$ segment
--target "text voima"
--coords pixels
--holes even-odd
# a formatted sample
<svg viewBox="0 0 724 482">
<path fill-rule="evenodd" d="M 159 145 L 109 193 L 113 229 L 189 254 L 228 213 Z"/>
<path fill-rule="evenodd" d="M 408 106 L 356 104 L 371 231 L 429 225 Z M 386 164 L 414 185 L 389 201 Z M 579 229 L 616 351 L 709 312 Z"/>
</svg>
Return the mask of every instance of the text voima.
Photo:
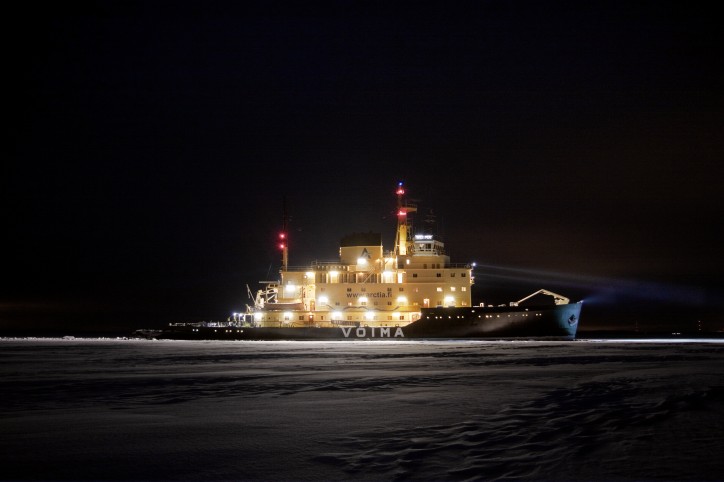
<svg viewBox="0 0 724 482">
<path fill-rule="evenodd" d="M 373 326 L 369 327 L 340 327 L 345 338 L 353 337 L 362 338 L 379 338 L 404 337 L 404 333 L 400 327 L 390 328 L 392 327 L 376 327 Z"/>
</svg>

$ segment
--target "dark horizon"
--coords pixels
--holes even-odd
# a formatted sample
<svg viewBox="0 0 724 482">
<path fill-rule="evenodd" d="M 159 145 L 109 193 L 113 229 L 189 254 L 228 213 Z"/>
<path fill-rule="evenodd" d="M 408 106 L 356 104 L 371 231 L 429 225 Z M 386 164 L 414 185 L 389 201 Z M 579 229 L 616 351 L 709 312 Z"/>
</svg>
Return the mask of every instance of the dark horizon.
<svg viewBox="0 0 724 482">
<path fill-rule="evenodd" d="M 722 32 L 710 7 L 669 2 L 455 2 L 327 2 L 301 5 L 285 2 L 87 2 L 39 7 L 15 6 L 11 16 L 17 45 L 11 55 L 13 96 L 10 159 L 2 185 L 6 245 L 0 301 L 0 333 L 20 329 L 132 329 L 178 321 L 224 319 L 247 304 L 246 287 L 275 275 L 281 262 L 274 240 L 281 225 L 283 198 L 289 199 L 290 265 L 335 259 L 340 237 L 353 232 L 380 231 L 385 247 L 392 246 L 395 183 L 405 180 L 410 196 L 433 209 L 453 262 L 477 262 L 474 299 L 506 304 L 542 287 L 585 302 L 580 330 L 623 329 L 635 325 L 676 329 L 700 322 L 710 330 L 724 330 L 723 192 L 717 185 L 724 172 Z"/>
</svg>

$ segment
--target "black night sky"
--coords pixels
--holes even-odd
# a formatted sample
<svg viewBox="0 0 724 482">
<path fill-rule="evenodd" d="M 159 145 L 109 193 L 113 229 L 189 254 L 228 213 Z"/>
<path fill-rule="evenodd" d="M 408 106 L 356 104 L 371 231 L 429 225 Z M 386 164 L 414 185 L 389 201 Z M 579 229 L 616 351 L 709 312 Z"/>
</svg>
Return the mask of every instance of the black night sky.
<svg viewBox="0 0 724 482">
<path fill-rule="evenodd" d="M 4 238 L 0 322 L 2 330 L 123 331 L 181 321 L 224 319 L 247 304 L 246 284 L 254 291 L 259 280 L 275 279 L 281 256 L 274 244 L 286 196 L 290 225 L 290 265 L 336 259 L 339 238 L 354 231 L 379 231 L 389 249 L 394 235 L 395 183 L 404 180 L 410 196 L 434 211 L 453 262 L 477 262 L 475 297 L 488 302 L 509 302 L 542 287 L 585 301 L 581 330 L 633 326 L 689 329 L 700 319 L 706 329 L 724 329 L 724 292 L 721 224 L 724 217 L 724 81 L 721 18 L 706 3 L 662 1 L 351 2 L 273 2 L 112 1 L 23 4 L 5 17 L 12 26 L 6 73 L 11 145 L 2 176 Z"/>
</svg>

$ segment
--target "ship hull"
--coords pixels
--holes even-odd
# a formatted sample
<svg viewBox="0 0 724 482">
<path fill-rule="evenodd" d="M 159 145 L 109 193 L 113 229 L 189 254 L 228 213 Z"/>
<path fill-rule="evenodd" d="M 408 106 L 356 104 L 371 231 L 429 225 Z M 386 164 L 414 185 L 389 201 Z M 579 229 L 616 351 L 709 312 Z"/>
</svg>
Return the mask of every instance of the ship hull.
<svg viewBox="0 0 724 482">
<path fill-rule="evenodd" d="M 491 339 L 521 338 L 526 339 L 575 340 L 581 306 L 580 302 L 562 305 L 531 307 L 498 307 L 430 308 L 422 309 L 422 315 L 420 319 L 405 326 L 364 326 L 316 327 L 312 326 L 296 327 L 242 327 L 231 324 L 212 326 L 193 324 L 179 324 L 145 336 L 160 339 L 195 340 L 368 340 L 441 339 L 466 339 L 470 338 Z"/>
</svg>

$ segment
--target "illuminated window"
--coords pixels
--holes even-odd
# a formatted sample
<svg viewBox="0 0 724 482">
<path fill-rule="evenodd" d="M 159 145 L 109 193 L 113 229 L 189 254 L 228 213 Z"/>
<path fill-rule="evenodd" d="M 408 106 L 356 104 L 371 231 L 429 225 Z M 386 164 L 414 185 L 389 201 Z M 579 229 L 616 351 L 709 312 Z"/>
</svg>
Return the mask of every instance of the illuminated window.
<svg viewBox="0 0 724 482">
<path fill-rule="evenodd" d="M 440 287 L 437 287 L 436 290 L 437 292 L 441 292 L 444 290 Z"/>
</svg>

